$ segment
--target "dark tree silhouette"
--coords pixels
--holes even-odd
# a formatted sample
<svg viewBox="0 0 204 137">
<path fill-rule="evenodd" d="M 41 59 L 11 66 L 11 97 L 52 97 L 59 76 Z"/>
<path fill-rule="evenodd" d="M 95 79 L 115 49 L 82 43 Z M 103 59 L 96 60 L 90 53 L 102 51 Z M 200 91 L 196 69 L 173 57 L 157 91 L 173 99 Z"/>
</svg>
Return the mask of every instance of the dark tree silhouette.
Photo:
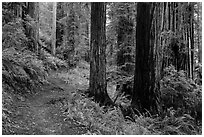
<svg viewBox="0 0 204 137">
<path fill-rule="evenodd" d="M 138 3 L 137 8 L 137 16 L 136 21 L 137 19 L 136 34 L 136 54 L 135 65 L 134 86 L 133 90 L 132 103 L 133 107 L 140 111 L 141 112 L 146 112 L 147 110 L 153 113 L 157 113 L 158 111 L 158 90 L 159 86 L 158 85 L 158 81 L 156 81 L 156 77 L 155 73 L 156 73 L 155 65 L 156 61 L 154 57 L 154 51 L 155 45 L 152 41 L 151 32 L 151 27 L 153 15 L 154 7 L 153 3 Z"/>
</svg>

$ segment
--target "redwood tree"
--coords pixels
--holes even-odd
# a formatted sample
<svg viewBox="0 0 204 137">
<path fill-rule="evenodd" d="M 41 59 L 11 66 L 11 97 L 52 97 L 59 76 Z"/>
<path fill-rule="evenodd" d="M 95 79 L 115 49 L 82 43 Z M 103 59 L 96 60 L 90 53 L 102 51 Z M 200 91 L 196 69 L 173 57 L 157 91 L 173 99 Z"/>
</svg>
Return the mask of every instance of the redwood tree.
<svg viewBox="0 0 204 137">
<path fill-rule="evenodd" d="M 198 22 L 197 33 L 198 37 L 197 35 L 198 39 L 198 62 L 201 63 L 202 63 L 202 3 L 200 2 L 197 3 L 198 7 L 198 11 L 197 20 Z"/>
<path fill-rule="evenodd" d="M 56 16 L 57 4 L 55 1 L 53 4 L 53 20 L 52 33 L 52 54 L 55 55 L 56 49 Z"/>
<path fill-rule="evenodd" d="M 96 3 L 91 3 L 91 35 L 90 54 L 90 81 L 89 86 L 90 95 L 94 97 L 95 101 L 100 103 L 102 105 L 108 105 L 111 103 L 111 99 L 109 97 L 107 93 L 106 71 L 106 57 L 105 53 L 106 49 L 106 37 L 105 33 L 106 29 L 106 7 L 105 3 L 98 2 Z"/>
<path fill-rule="evenodd" d="M 24 27 L 26 31 L 25 32 L 26 36 L 30 39 L 30 41 L 33 45 L 32 44 L 31 50 L 35 51 L 37 54 L 39 51 L 38 43 L 39 35 L 39 2 L 28 2 L 23 4 L 25 5 L 23 6 L 22 7 L 22 18 L 24 21 L 28 21 L 29 19 L 25 16 L 28 15 L 32 18 L 32 19 L 34 23 L 31 23 L 32 27 L 31 27 L 24 22 Z"/>
<path fill-rule="evenodd" d="M 155 45 L 157 44 L 154 44 L 151 32 L 151 28 L 153 16 L 154 8 L 155 7 L 153 3 L 138 3 L 137 6 L 137 15 L 136 19 L 137 23 L 136 30 L 136 53 L 135 66 L 134 85 L 132 99 L 132 106 L 141 112 L 146 112 L 147 110 L 153 113 L 158 112 L 158 108 L 159 86 L 158 81 L 156 77 L 156 71 L 155 67 L 156 62 L 155 55 Z"/>
</svg>

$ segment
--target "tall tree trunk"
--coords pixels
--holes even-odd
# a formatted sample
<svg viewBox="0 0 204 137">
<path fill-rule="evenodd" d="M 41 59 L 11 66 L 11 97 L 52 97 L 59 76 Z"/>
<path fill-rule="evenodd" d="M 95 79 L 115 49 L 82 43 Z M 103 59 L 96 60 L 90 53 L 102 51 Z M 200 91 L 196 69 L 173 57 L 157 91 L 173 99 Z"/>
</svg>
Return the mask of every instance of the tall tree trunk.
<svg viewBox="0 0 204 137">
<path fill-rule="evenodd" d="M 20 3 L 17 8 L 17 16 L 18 18 L 22 18 L 22 7 L 24 3 Z"/>
<path fill-rule="evenodd" d="M 190 19 L 190 31 L 191 29 L 190 33 L 192 34 L 190 34 L 191 44 L 191 66 L 192 80 L 194 77 L 194 73 L 193 75 L 194 69 L 194 3 L 191 3 L 190 6 L 190 16 L 191 14 Z"/>
<path fill-rule="evenodd" d="M 34 34 L 37 36 L 35 36 L 37 44 L 36 45 L 36 52 L 39 56 L 41 52 L 39 51 L 41 51 L 41 47 L 39 43 L 38 45 L 39 37 L 39 31 L 40 27 L 39 20 L 39 2 L 36 2 L 35 5 L 36 9 L 35 7 L 36 10 L 35 11 L 36 27 L 36 31 L 35 29 L 36 33 Z"/>
<path fill-rule="evenodd" d="M 91 22 L 89 17 L 86 21 L 87 28 L 86 33 L 87 39 L 88 37 L 87 44 L 88 45 L 90 45 L 91 39 Z M 89 15 L 90 9 L 90 5 L 88 2 L 85 7 L 86 11 L 87 11 L 89 12 L 85 12 Z M 89 59 L 90 55 L 89 57 L 89 52 L 87 52 L 86 55 L 86 59 L 85 60 L 89 62 L 90 58 Z"/>
<path fill-rule="evenodd" d="M 188 52 L 187 63 L 188 67 L 187 71 L 188 73 L 188 77 L 191 78 L 191 64 L 190 66 L 191 62 L 190 58 L 191 60 L 190 55 L 190 38 L 189 34 L 190 34 L 189 28 L 187 28 L 186 31 L 186 36 L 187 46 Z"/>
<path fill-rule="evenodd" d="M 56 51 L 56 14 L 57 6 L 57 2 L 54 2 L 53 5 L 53 20 L 52 33 L 52 54 L 55 55 Z"/>
<path fill-rule="evenodd" d="M 88 35 L 89 41 L 89 45 L 91 45 L 91 21 L 89 21 L 88 28 Z"/>
<path fill-rule="evenodd" d="M 29 2 L 28 5 L 28 13 L 30 17 L 34 19 L 36 23 L 34 28 L 33 28 L 29 30 L 27 30 L 28 32 L 28 34 L 32 40 L 34 44 L 33 50 L 34 49 L 37 54 L 38 52 L 38 47 L 39 31 L 39 3 L 37 2 Z"/>
<path fill-rule="evenodd" d="M 102 105 L 108 105 L 112 102 L 107 93 L 106 71 L 106 56 L 105 52 L 106 50 L 106 38 L 105 34 L 106 28 L 106 7 L 105 3 L 97 2 L 99 3 L 91 3 L 91 36 L 90 55 L 90 81 L 89 85 L 90 95 L 93 96 L 94 96 L 96 102 L 98 102 Z"/>
<path fill-rule="evenodd" d="M 132 104 L 134 108 L 136 107 L 140 112 L 144 112 L 149 111 L 153 113 L 157 113 L 159 111 L 158 108 L 158 103 L 159 99 L 158 98 L 158 94 L 159 90 L 158 81 L 156 81 L 155 67 L 156 61 L 154 57 L 155 55 L 154 51 L 155 45 L 152 41 L 151 36 L 151 27 L 153 15 L 153 11 L 154 7 L 152 3 L 138 3 L 137 10 L 137 17 L 136 38 L 136 53 L 135 66 L 134 85 L 132 99 Z"/>
<path fill-rule="evenodd" d="M 199 21 L 202 21 L 202 3 L 200 2 L 198 2 L 197 6 L 198 4 L 198 18 L 197 16 L 198 20 L 198 24 L 199 24 L 197 32 L 198 32 L 198 62 L 201 63 L 202 63 L 202 30 L 201 32 L 202 28 L 202 23 Z"/>
<path fill-rule="evenodd" d="M 192 61 L 193 61 L 191 57 L 191 45 L 192 41 L 191 43 L 191 37 L 190 36 L 188 38 L 189 40 L 188 44 L 189 48 L 188 46 L 189 52 L 189 77 L 192 78 Z M 190 33 L 190 29 L 189 32 Z M 189 34 L 189 35 L 190 35 L 191 34 Z"/>
</svg>

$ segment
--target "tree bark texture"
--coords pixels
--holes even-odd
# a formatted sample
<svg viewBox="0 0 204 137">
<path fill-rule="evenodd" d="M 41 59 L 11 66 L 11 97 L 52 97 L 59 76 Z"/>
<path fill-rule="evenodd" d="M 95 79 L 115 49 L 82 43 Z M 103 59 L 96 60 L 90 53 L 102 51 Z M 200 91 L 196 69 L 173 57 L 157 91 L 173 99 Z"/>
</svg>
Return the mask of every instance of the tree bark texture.
<svg viewBox="0 0 204 137">
<path fill-rule="evenodd" d="M 28 5 L 28 13 L 30 17 L 34 19 L 35 23 L 35 24 L 36 25 L 31 28 L 27 28 L 27 30 L 26 30 L 28 35 L 32 41 L 34 45 L 34 47 L 33 48 L 36 53 L 38 53 L 38 47 L 39 31 L 39 3 L 37 2 L 29 2 Z"/>
<path fill-rule="evenodd" d="M 200 2 L 198 2 L 198 23 L 200 24 L 197 31 L 198 31 L 198 62 L 201 63 L 202 63 L 202 24 L 201 26 L 202 22 L 202 3 Z"/>
<path fill-rule="evenodd" d="M 137 17 L 136 38 L 136 52 L 135 67 L 134 84 L 132 100 L 132 105 L 141 112 L 144 112 L 149 111 L 153 113 L 158 112 L 158 85 L 158 81 L 156 81 L 155 66 L 156 62 L 154 50 L 154 46 L 153 39 L 151 35 L 151 27 L 154 8 L 153 4 L 151 3 L 138 3 L 137 10 Z"/>
<path fill-rule="evenodd" d="M 105 34 L 106 28 L 106 7 L 105 3 L 98 2 L 96 3 L 91 3 L 91 35 L 90 54 L 90 81 L 89 85 L 90 95 L 94 97 L 95 101 L 98 102 L 103 105 L 108 105 L 111 100 L 108 95 L 107 92 L 106 72 L 106 57 L 105 53 L 106 49 L 106 38 Z"/>
<path fill-rule="evenodd" d="M 52 33 L 52 54 L 55 55 L 56 49 L 56 16 L 57 4 L 55 1 L 53 4 L 53 20 Z"/>
<path fill-rule="evenodd" d="M 194 58 L 194 3 L 191 3 L 190 6 L 190 12 L 189 10 L 190 14 L 190 31 L 191 45 L 191 69 L 192 77 L 191 77 L 193 80 L 194 76 L 194 63 L 195 65 Z"/>
</svg>

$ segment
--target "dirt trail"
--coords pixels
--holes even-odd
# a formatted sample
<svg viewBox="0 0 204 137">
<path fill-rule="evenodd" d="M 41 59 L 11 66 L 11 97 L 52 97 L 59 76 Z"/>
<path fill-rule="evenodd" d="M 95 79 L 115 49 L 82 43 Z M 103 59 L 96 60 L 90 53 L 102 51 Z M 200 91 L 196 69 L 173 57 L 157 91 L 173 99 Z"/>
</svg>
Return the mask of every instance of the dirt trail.
<svg viewBox="0 0 204 137">
<path fill-rule="evenodd" d="M 22 134 L 49 135 L 70 135 L 85 134 L 87 131 L 86 127 L 80 125 L 75 121 L 71 119 L 67 119 L 65 115 L 62 113 L 65 111 L 66 107 L 66 99 L 69 99 L 70 95 L 70 93 L 76 90 L 74 86 L 66 83 L 58 78 L 54 77 L 55 76 L 50 76 L 48 80 L 53 84 L 49 85 L 43 85 L 42 88 L 43 90 L 39 92 L 36 95 L 29 97 L 22 101 L 22 100 L 15 103 L 16 109 L 17 107 L 16 117 L 14 117 L 15 123 L 16 123 L 16 127 L 14 129 L 14 134 Z"/>
</svg>

